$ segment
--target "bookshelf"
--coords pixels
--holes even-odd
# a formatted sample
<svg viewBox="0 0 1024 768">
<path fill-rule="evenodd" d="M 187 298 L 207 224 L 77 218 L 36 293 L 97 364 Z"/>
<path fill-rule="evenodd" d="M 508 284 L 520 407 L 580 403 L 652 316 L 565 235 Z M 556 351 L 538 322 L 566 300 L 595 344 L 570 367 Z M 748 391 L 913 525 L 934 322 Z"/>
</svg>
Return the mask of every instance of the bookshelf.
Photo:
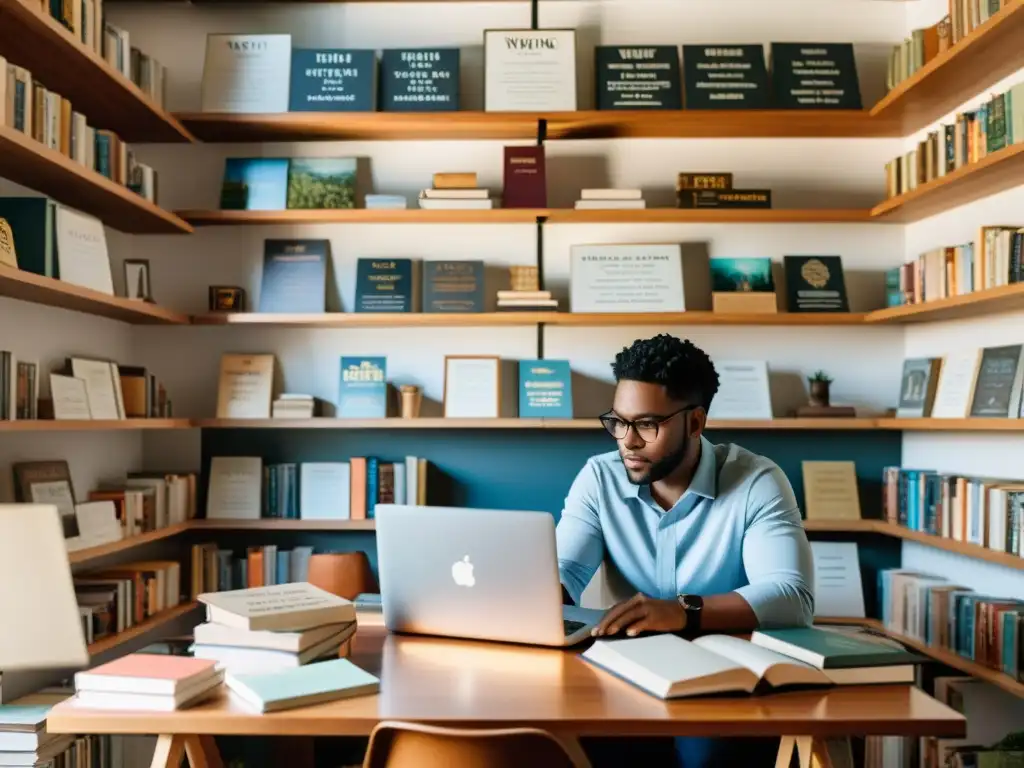
<svg viewBox="0 0 1024 768">
<path fill-rule="evenodd" d="M 1008 312 L 1024 309 L 1024 283 L 1018 283 L 920 303 L 904 305 L 877 310 L 867 313 L 865 320 L 869 323 L 914 323 L 935 322 L 956 319 L 982 317 L 1002 312 Z"/>
<path fill-rule="evenodd" d="M 96 217 L 112 228 L 132 234 L 179 233 L 191 232 L 192 228 L 178 217 L 149 202 L 131 190 L 80 164 L 59 152 L 10 127 L 0 125 L 0 177 L 19 183 L 51 197 L 57 201 Z M 2 2 L 19 4 L 19 0 L 0 0 Z M 0 13 L 0 30 L 4 18 Z"/>
<path fill-rule="evenodd" d="M 978 560 L 996 564 L 1006 567 L 1024 571 L 1024 557 L 1002 552 L 972 543 L 959 541 L 949 538 L 911 530 L 901 526 L 881 521 L 875 521 L 873 531 L 889 536 L 911 541 L 958 554 Z"/>
<path fill-rule="evenodd" d="M 173 622 L 194 612 L 200 607 L 198 603 L 192 602 L 186 602 L 178 606 L 161 612 L 151 617 L 145 621 L 122 632 L 108 636 L 89 645 L 87 650 L 92 658 L 126 646 L 151 635 L 156 635 L 162 630 Z"/>
<path fill-rule="evenodd" d="M 547 222 L 555 224 L 614 224 L 618 223 L 629 224 L 659 223 L 674 224 L 701 223 L 742 224 L 783 224 L 872 223 L 870 211 L 866 209 L 786 209 L 782 208 L 760 209 L 707 209 L 650 208 L 635 210 L 595 210 L 553 209 L 548 211 Z"/>
<path fill-rule="evenodd" d="M 136 325 L 186 325 L 191 321 L 188 316 L 165 308 L 155 304 L 114 296 L 59 280 L 0 265 L 0 296 L 52 307 L 57 307 L 95 316 L 108 318 Z"/>
<path fill-rule="evenodd" d="M 784 138 L 899 137 L 899 126 L 888 117 L 872 118 L 867 110 L 786 111 L 782 110 L 650 111 L 617 110 L 535 113 L 463 111 L 426 113 L 377 112 L 363 113 L 294 113 L 247 115 L 195 112 L 177 113 L 176 118 L 202 142 L 271 142 L 276 141 L 490 139 L 509 140 L 537 138 L 539 120 L 545 120 L 547 140 L 609 138 Z"/>
<path fill-rule="evenodd" d="M 14 432 L 121 431 L 162 430 L 190 428 L 192 425 L 190 419 L 136 418 L 114 420 L 59 420 L 45 419 L 0 421 L 0 432 Z"/>
<path fill-rule="evenodd" d="M 365 520 L 304 520 L 282 519 L 238 520 L 192 520 L 191 530 L 209 531 L 375 531 L 375 521 L 371 519 Z"/>
<path fill-rule="evenodd" d="M 0 49 L 8 60 L 31 71 L 35 79 L 58 91 L 97 128 L 113 130 L 123 140 L 129 142 L 190 142 L 193 138 L 179 121 L 153 102 L 133 83 L 80 41 L 46 12 L 46 7 L 31 0 L 0 0 Z M 0 157 L 10 151 L 9 147 L 0 145 Z M 9 178 L 5 169 L 0 169 L 0 175 Z"/>
<path fill-rule="evenodd" d="M 543 419 L 497 418 L 427 418 L 405 419 L 400 418 L 366 419 L 317 417 L 312 419 L 200 419 L 193 421 L 194 426 L 202 428 L 227 429 L 539 429 L 545 426 Z"/>
<path fill-rule="evenodd" d="M 861 519 L 857 520 L 832 520 L 804 519 L 803 524 L 805 531 L 814 532 L 872 533 L 876 531 L 877 521 Z"/>
<path fill-rule="evenodd" d="M 1024 144 L 1015 144 L 984 157 L 979 161 L 964 165 L 951 172 L 920 185 L 911 191 L 881 202 L 871 210 L 871 216 L 893 221 L 911 223 L 1008 189 L 1019 186 L 1024 172 Z"/>
<path fill-rule="evenodd" d="M 886 429 L 906 431 L 935 432 L 1015 432 L 1024 431 L 1024 419 L 1018 418 L 967 418 L 961 419 L 949 418 L 882 418 L 877 421 L 879 429 Z"/>
<path fill-rule="evenodd" d="M 177 536 L 190 529 L 191 523 L 187 522 L 170 526 L 157 530 L 92 547 L 71 551 L 67 554 L 71 565 L 84 565 L 99 559 L 131 550 L 158 541 Z"/>
<path fill-rule="evenodd" d="M 972 97 L 1024 66 L 1024 48 L 1019 44 L 1024 31 L 1024 0 L 1010 0 L 1004 8 L 949 49 L 932 60 L 912 76 L 895 87 L 870 110 L 872 118 L 888 118 L 896 121 L 903 135 L 910 135 L 947 114 Z"/>
</svg>

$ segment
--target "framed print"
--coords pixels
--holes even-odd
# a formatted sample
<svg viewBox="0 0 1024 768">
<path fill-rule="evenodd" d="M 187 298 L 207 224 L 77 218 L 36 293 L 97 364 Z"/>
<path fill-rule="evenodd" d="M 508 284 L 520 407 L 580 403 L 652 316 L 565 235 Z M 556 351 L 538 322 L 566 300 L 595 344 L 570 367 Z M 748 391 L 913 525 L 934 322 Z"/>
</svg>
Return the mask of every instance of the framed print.
<svg viewBox="0 0 1024 768">
<path fill-rule="evenodd" d="M 127 298 L 149 302 L 153 302 L 150 277 L 150 266 L 148 260 L 124 260 L 125 291 Z"/>
<path fill-rule="evenodd" d="M 445 356 L 444 392 L 444 418 L 498 418 L 500 414 L 500 356 Z"/>
</svg>

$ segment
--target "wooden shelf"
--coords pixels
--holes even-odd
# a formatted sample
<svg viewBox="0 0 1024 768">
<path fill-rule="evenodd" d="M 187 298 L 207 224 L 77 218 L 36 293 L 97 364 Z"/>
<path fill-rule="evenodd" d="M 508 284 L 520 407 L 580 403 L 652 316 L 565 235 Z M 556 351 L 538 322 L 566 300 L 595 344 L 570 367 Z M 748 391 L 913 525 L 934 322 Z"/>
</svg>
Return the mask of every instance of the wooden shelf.
<svg viewBox="0 0 1024 768">
<path fill-rule="evenodd" d="M 166 324 L 171 325 L 186 325 L 191 322 L 188 316 L 153 304 L 111 295 L 26 271 L 0 265 L 0 296 L 43 305 L 61 308 L 138 325 Z"/>
<path fill-rule="evenodd" d="M 137 419 L 105 420 L 26 420 L 0 421 L 0 432 L 55 432 L 78 431 L 125 431 L 187 429 L 193 426 L 189 419 L 136 418 Z"/>
<path fill-rule="evenodd" d="M 415 224 L 493 224 L 536 223 L 537 219 L 546 215 L 546 209 L 440 210 L 428 210 L 415 208 L 402 210 L 360 209 L 254 211 L 222 210 L 180 210 L 176 214 L 193 226 L 228 226 L 294 224 Z"/>
<path fill-rule="evenodd" d="M 877 420 L 878 428 L 887 430 L 937 432 L 1015 432 L 1024 431 L 1024 419 L 1014 418 L 883 418 Z"/>
<path fill-rule="evenodd" d="M 932 180 L 907 193 L 888 199 L 877 205 L 871 211 L 871 215 L 881 220 L 905 223 L 915 222 L 965 204 L 1020 185 L 1024 182 L 1024 144 L 1015 144 L 989 155 L 974 163 L 966 164 L 944 176 Z"/>
<path fill-rule="evenodd" d="M 869 111 L 871 116 L 895 121 L 904 135 L 913 134 L 949 113 L 971 98 L 1024 66 L 1024 47 L 1020 44 L 1024 31 L 1024 0 L 1009 0 L 1006 6 L 948 50 L 936 57 L 912 76 L 895 87 Z"/>
<path fill-rule="evenodd" d="M 161 529 L 96 546 L 68 552 L 68 557 L 70 565 L 81 565 L 114 554 L 126 551 L 157 541 L 178 535 L 189 529 L 190 524 L 186 522 L 166 527 Z"/>
<path fill-rule="evenodd" d="M 678 313 L 550 313 L 549 317 L 536 320 L 550 325 L 600 327 L 604 326 L 679 325 L 809 326 L 860 325 L 865 321 L 866 313 L 797 313 L 781 312 L 773 314 L 755 314 L 721 313 L 696 310 Z"/>
<path fill-rule="evenodd" d="M 191 232 L 191 227 L 176 216 L 151 203 L 129 189 L 74 161 L 57 151 L 47 147 L 11 127 L 0 126 L 0 176 L 49 196 L 59 202 L 96 217 L 110 227 L 128 233 L 172 233 Z M 6 2 L 18 4 L 21 0 L 0 0 L 0 9 Z M 0 29 L 3 29 L 4 15 L 0 12 Z"/>
<path fill-rule="evenodd" d="M 836 532 L 867 533 L 876 532 L 878 521 L 862 519 L 854 520 L 810 520 L 804 519 L 803 526 L 806 531 L 817 532 Z"/>
<path fill-rule="evenodd" d="M 993 314 L 1024 309 L 1024 282 L 930 301 L 887 308 L 869 312 L 864 320 L 869 323 L 912 323 L 929 322 L 987 316 Z"/>
<path fill-rule="evenodd" d="M 975 544 L 960 541 L 935 535 L 911 530 L 901 526 L 877 520 L 874 525 L 874 530 L 879 533 L 907 540 L 962 555 L 977 560 L 982 560 L 1006 567 L 1024 571 L 1024 557 L 994 550 Z"/>
<path fill-rule="evenodd" d="M 348 113 L 300 112 L 276 114 L 180 113 L 175 116 L 200 140 L 208 142 L 269 142 L 331 140 L 536 139 L 539 119 L 547 120 L 547 139 L 632 138 L 733 138 L 898 137 L 898 124 L 886 118 L 872 119 L 867 111 L 845 110 L 802 111 L 798 110 L 683 110 L 671 111 L 607 110 L 548 113 L 485 112 L 471 111 L 425 113 L 379 112 Z"/>
<path fill-rule="evenodd" d="M 132 642 L 146 634 L 153 633 L 165 626 L 199 608 L 199 604 L 194 602 L 187 602 L 173 608 L 163 611 L 123 632 L 106 637 L 89 645 L 88 650 L 90 656 L 96 656 Z"/>
<path fill-rule="evenodd" d="M 867 209 L 710 209 L 649 208 L 636 210 L 596 210 L 552 209 L 548 210 L 548 222 L 560 224 L 612 223 L 751 223 L 760 224 L 777 223 L 781 224 L 804 223 L 885 223 L 871 218 L 871 212 Z"/>
<path fill-rule="evenodd" d="M 393 418 L 375 419 L 333 418 L 318 417 L 311 419 L 199 419 L 192 422 L 195 427 L 219 429 L 540 429 L 545 423 L 540 419 L 498 418 L 421 418 L 411 419 Z"/>
<path fill-rule="evenodd" d="M 303 520 L 281 519 L 261 519 L 259 520 L 193 520 L 190 524 L 191 530 L 222 531 L 375 531 L 375 520 Z"/>
<path fill-rule="evenodd" d="M 0 53 L 11 62 L 31 70 L 34 78 L 71 101 L 75 110 L 84 114 L 94 127 L 113 130 L 123 140 L 130 142 L 185 142 L 193 139 L 179 121 L 157 105 L 135 85 L 45 12 L 45 6 L 31 0 L 0 0 Z M 0 147 L 0 157 L 9 150 Z"/>
</svg>

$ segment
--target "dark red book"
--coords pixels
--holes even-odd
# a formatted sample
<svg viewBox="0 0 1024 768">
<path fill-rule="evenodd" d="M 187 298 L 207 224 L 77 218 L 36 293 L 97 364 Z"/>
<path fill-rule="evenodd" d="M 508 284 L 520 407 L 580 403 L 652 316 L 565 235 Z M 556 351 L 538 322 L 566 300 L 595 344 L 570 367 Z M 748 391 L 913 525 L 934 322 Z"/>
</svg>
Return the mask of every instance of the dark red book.
<svg viewBox="0 0 1024 768">
<path fill-rule="evenodd" d="M 504 164 L 504 189 L 502 207 L 507 208 L 547 208 L 545 161 L 544 146 L 517 146 L 505 147 Z"/>
</svg>

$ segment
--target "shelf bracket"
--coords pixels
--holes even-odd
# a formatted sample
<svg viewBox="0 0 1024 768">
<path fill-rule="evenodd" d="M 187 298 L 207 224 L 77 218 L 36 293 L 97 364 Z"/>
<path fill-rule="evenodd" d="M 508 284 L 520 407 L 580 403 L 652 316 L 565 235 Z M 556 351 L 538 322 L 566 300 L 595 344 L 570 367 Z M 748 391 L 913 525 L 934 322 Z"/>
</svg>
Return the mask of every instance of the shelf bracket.
<svg viewBox="0 0 1024 768">
<path fill-rule="evenodd" d="M 547 138 L 547 131 L 548 127 L 546 119 L 539 119 L 537 127 L 537 146 L 543 146 Z"/>
<path fill-rule="evenodd" d="M 536 262 L 538 273 L 538 290 L 545 290 L 544 281 L 544 225 L 547 220 L 547 216 L 537 216 L 536 221 Z"/>
<path fill-rule="evenodd" d="M 530 0 L 531 4 L 531 29 L 535 30 L 539 28 L 539 0 Z"/>
<path fill-rule="evenodd" d="M 542 322 L 537 324 L 537 355 L 536 359 L 540 360 L 544 359 L 544 345 L 545 323 Z"/>
</svg>

